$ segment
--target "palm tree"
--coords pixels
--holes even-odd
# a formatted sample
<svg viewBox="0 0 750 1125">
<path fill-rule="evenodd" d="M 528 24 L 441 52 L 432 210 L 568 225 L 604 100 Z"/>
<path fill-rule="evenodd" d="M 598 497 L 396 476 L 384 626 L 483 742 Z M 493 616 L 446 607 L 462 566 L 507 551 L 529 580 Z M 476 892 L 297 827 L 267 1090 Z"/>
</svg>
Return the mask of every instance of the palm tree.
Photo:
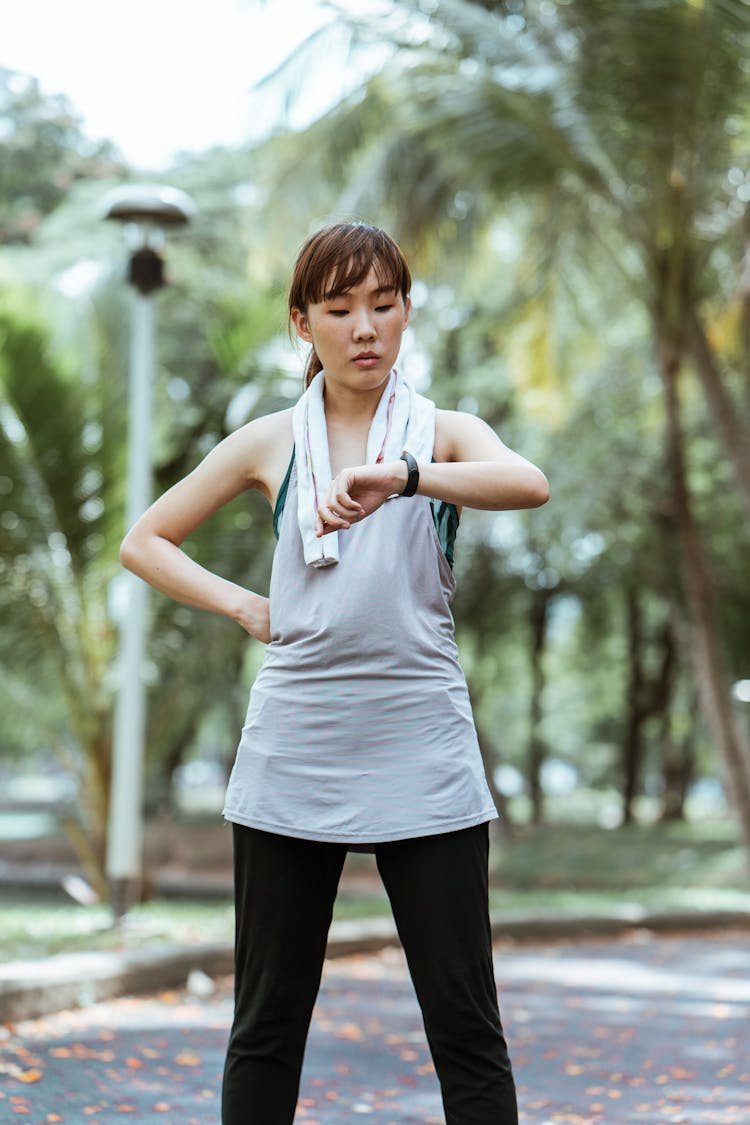
<svg viewBox="0 0 750 1125">
<path fill-rule="evenodd" d="M 750 428 L 744 423 L 733 383 L 736 356 L 713 345 L 713 323 L 748 301 L 742 280 L 745 245 L 742 224 L 750 183 L 742 169 L 750 141 L 750 7 L 742 0 L 640 0 L 626 5 L 604 0 L 486 2 L 474 0 L 392 0 L 389 22 L 355 27 L 360 42 L 382 37 L 385 25 L 397 49 L 385 69 L 301 136 L 277 139 L 275 156 L 285 178 L 306 185 L 318 174 L 334 172 L 343 186 L 337 208 L 378 214 L 432 265 L 451 248 L 474 248 L 480 234 L 510 202 L 557 211 L 566 228 L 568 253 L 605 253 L 622 278 L 630 300 L 640 303 L 648 318 L 663 389 L 666 465 L 670 483 L 673 526 L 679 541 L 682 582 L 692 627 L 691 653 L 704 712 L 720 751 L 747 845 L 750 850 L 750 758 L 733 717 L 709 566 L 694 516 L 688 481 L 681 403 L 686 373 L 696 372 L 746 508 L 750 513 Z"/>
<path fill-rule="evenodd" d="M 103 891 L 101 866 L 109 782 L 110 710 L 105 676 L 113 654 L 114 634 L 106 613 L 106 594 L 116 558 L 117 514 L 121 512 L 121 413 L 111 395 L 100 401 L 50 357 L 45 331 L 29 313 L 4 311 L 0 323 L 3 346 L 0 355 L 0 474 L 5 492 L 0 534 L 0 553 L 3 575 L 3 623 L 0 662 L 25 681 L 32 698 L 20 698 L 16 705 L 40 739 L 67 760 L 79 775 L 82 804 L 88 815 L 75 839 L 86 842 L 84 858 L 90 875 Z M 52 692 L 60 684 L 66 704 L 63 717 L 33 703 L 31 685 Z M 84 748 L 83 758 L 78 758 L 74 748 Z"/>
<path fill-rule="evenodd" d="M 63 361 L 50 345 L 49 331 L 40 314 L 31 311 L 32 299 L 17 286 L 13 299 L 8 291 L 0 319 L 0 663 L 3 673 L 4 736 L 20 747 L 51 749 L 78 784 L 77 811 L 62 822 L 94 887 L 106 898 L 104 867 L 110 786 L 113 694 L 117 631 L 109 609 L 110 582 L 121 572 L 117 548 L 124 531 L 125 383 L 115 376 L 122 363 L 103 339 L 101 361 L 83 379 L 75 363 Z M 226 729 L 234 727 L 243 705 L 242 670 L 249 640 L 241 628 L 160 597 L 153 597 L 150 654 L 153 664 L 147 733 L 150 794 L 160 796 L 208 711 L 229 710 Z M 204 565 L 252 588 L 262 588 L 273 543 L 270 516 L 262 503 L 248 505 L 240 498 L 190 537 L 185 549 Z M 226 434 L 225 414 L 236 386 L 206 362 L 193 382 L 197 400 L 170 437 L 170 455 L 157 464 L 155 490 L 160 493 L 191 470 L 207 447 Z M 213 325 L 215 348 L 233 352 L 231 320 L 215 315 Z M 114 282 L 99 295 L 100 315 L 111 300 Z M 225 761 L 236 743 L 227 742 Z"/>
</svg>

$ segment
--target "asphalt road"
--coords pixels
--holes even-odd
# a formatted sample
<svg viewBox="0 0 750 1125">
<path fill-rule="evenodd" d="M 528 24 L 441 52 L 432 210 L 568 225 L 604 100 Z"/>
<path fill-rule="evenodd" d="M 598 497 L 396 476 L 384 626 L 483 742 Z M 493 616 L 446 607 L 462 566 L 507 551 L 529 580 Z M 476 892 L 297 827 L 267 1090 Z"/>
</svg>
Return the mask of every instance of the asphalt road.
<svg viewBox="0 0 750 1125">
<path fill-rule="evenodd" d="M 637 933 L 627 940 L 574 942 L 543 946 L 495 946 L 503 1018 L 514 1062 L 522 1122 L 532 1125 L 620 1125 L 625 1122 L 748 1125 L 750 1118 L 750 935 L 734 933 L 682 938 L 659 938 Z M 0 1122 L 120 1125 L 128 1117 L 139 1125 L 218 1125 L 219 1086 L 231 1009 L 231 979 L 225 978 L 203 999 L 184 991 L 113 1001 L 6 1028 L 0 1041 Z M 327 962 L 310 1035 L 296 1122 L 302 1125 L 351 1125 L 359 1119 L 377 1125 L 440 1125 L 443 1121 L 439 1092 L 411 985 L 400 950 Z"/>
</svg>

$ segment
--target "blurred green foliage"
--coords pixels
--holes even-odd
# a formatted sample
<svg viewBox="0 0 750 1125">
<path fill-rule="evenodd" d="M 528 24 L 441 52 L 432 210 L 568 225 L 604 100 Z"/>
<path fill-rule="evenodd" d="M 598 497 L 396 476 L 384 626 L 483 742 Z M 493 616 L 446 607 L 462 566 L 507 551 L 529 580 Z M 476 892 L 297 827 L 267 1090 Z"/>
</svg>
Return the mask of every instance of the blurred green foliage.
<svg viewBox="0 0 750 1125">
<path fill-rule="evenodd" d="M 72 108 L 64 96 L 49 97 L 42 92 L 37 80 L 0 67 L 0 243 L 30 243 L 42 222 L 66 197 L 76 180 L 121 174 L 127 169 L 110 142 L 92 142 L 86 137 Z"/>
<path fill-rule="evenodd" d="M 664 797 L 664 816 L 682 816 L 687 787 L 704 774 L 726 780 L 715 734 L 698 712 L 694 627 L 665 433 L 664 379 L 656 343 L 665 336 L 680 357 L 680 422 L 689 497 L 716 597 L 712 620 L 729 681 L 750 677 L 747 578 L 748 523 L 740 444 L 748 441 L 750 304 L 745 278 L 750 131 L 747 5 L 737 4 L 480 3 L 469 0 L 393 0 L 387 22 L 365 25 L 348 16 L 354 52 L 387 38 L 394 48 L 387 66 L 303 133 L 280 132 L 255 150 L 218 150 L 180 160 L 165 178 L 194 195 L 197 219 L 167 246 L 169 286 L 161 296 L 154 450 L 157 494 L 185 475 L 217 441 L 249 418 L 290 405 L 299 394 L 302 360 L 286 339 L 285 288 L 295 251 L 307 230 L 329 219 L 357 214 L 394 230 L 415 266 L 415 311 L 402 361 L 442 407 L 476 412 L 551 479 L 551 504 L 532 513 L 464 513 L 457 542 L 455 614 L 463 659 L 491 763 L 515 765 L 533 791 L 550 756 L 573 765 L 582 784 L 618 789 L 626 818 L 640 792 Z M 95 220 L 98 198 L 124 172 L 111 151 L 90 152 L 67 108 L 1 71 L 7 173 L 0 180 L 0 224 L 6 244 L 0 263 L 0 456 L 3 755 L 33 755 L 35 745 L 55 747 L 94 787 L 87 830 L 104 835 L 114 633 L 107 603 L 123 518 L 127 306 L 119 232 Z M 240 629 L 153 594 L 147 794 L 151 810 L 164 805 L 175 765 L 196 754 L 231 763 L 248 689 L 261 651 Z M 215 515 L 184 547 L 206 567 L 265 592 L 273 546 L 268 504 L 249 494 Z M 727 420 L 708 391 L 704 339 Z"/>
</svg>

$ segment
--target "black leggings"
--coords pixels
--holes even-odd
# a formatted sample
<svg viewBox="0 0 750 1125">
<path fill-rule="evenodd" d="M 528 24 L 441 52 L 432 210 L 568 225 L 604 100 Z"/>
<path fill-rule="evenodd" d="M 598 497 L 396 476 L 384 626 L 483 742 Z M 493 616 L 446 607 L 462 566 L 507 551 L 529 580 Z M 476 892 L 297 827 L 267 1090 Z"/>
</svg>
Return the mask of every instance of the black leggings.
<svg viewBox="0 0 750 1125">
<path fill-rule="evenodd" d="M 236 892 L 235 1014 L 227 1051 L 222 1096 L 222 1125 L 292 1125 L 309 1025 L 319 986 L 333 905 L 347 845 L 298 839 L 233 824 Z M 486 822 L 468 829 L 375 845 L 377 865 L 387 891 L 421 1009 L 430 1050 L 440 1084 L 447 1125 L 518 1125 L 513 1075 L 500 1020 L 493 969 L 487 886 L 488 826 Z"/>
</svg>

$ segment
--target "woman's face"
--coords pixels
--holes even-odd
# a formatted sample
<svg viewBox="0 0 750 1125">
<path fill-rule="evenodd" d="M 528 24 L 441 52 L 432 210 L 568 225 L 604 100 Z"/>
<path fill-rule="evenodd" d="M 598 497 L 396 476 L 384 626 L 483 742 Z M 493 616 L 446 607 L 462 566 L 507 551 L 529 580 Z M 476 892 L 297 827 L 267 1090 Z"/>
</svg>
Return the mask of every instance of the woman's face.
<svg viewBox="0 0 750 1125">
<path fill-rule="evenodd" d="M 371 269 L 367 277 L 359 284 L 341 295 L 308 306 L 306 312 L 296 309 L 292 311 L 292 319 L 298 334 L 305 341 L 313 344 L 326 373 L 326 382 L 355 390 L 374 390 L 384 384 L 397 358 L 403 332 L 407 325 L 410 308 L 409 297 L 405 302 L 400 292 L 382 288 L 375 270 Z"/>
</svg>

